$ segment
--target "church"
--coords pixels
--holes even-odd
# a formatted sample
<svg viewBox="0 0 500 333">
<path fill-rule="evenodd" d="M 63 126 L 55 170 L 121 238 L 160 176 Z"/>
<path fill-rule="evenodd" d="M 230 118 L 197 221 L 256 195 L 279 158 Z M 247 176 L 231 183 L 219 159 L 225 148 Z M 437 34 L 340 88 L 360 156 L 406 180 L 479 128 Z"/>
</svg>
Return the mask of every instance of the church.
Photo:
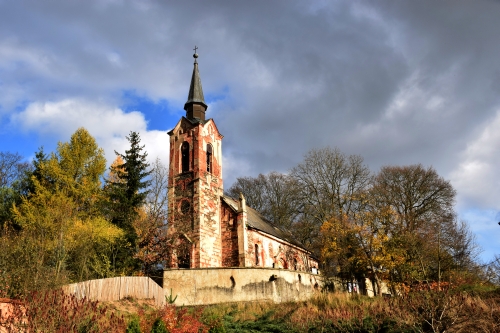
<svg viewBox="0 0 500 333">
<path fill-rule="evenodd" d="M 224 195 L 223 188 L 222 144 L 223 137 L 213 119 L 206 117 L 207 107 L 204 99 L 196 52 L 193 71 L 187 100 L 184 106 L 186 113 L 169 133 L 170 139 L 170 157 L 168 185 L 168 233 L 173 245 L 173 249 L 169 262 L 170 269 L 190 269 L 238 267 L 243 268 L 265 268 L 289 270 L 317 274 L 318 261 L 304 246 L 295 240 L 290 232 L 281 229 L 263 218 L 257 211 L 246 205 L 244 196 L 233 198 Z"/>
</svg>

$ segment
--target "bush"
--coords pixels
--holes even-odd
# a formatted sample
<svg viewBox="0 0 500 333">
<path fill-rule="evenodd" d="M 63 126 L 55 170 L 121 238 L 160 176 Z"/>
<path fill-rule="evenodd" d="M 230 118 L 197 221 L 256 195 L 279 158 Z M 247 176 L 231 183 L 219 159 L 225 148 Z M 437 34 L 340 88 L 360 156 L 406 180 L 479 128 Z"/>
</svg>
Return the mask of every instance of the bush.
<svg viewBox="0 0 500 333">
<path fill-rule="evenodd" d="M 168 333 L 167 329 L 164 323 L 161 319 L 162 318 L 157 318 L 153 324 L 153 326 L 151 330 L 151 333 Z"/>
<path fill-rule="evenodd" d="M 140 325 L 139 320 L 136 316 L 135 318 L 134 316 L 127 326 L 126 331 L 126 333 L 141 333 Z"/>
<path fill-rule="evenodd" d="M 18 302 L 13 303 L 13 311 L 0 326 L 5 327 L 8 332 L 76 332 L 74 333 L 123 332 L 125 329 L 124 319 L 116 316 L 105 307 L 99 306 L 98 301 L 91 301 L 87 299 L 78 299 L 72 295 L 66 295 L 60 290 L 54 290 L 42 292 L 32 292 Z"/>
</svg>

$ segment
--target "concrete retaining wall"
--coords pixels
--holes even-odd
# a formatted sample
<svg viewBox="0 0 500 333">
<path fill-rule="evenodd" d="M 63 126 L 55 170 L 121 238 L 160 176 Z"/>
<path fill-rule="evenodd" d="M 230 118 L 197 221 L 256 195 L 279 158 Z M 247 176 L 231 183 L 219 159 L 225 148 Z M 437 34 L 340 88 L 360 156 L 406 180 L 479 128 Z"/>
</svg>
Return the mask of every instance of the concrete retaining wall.
<svg viewBox="0 0 500 333">
<path fill-rule="evenodd" d="M 175 305 L 202 305 L 229 302 L 252 301 L 266 301 L 281 302 L 305 300 L 321 289 L 322 281 L 320 276 L 312 273 L 288 270 L 268 268 L 192 268 L 190 269 L 172 269 L 164 271 L 163 289 L 167 298 L 171 293 L 173 297 L 177 296 Z"/>
</svg>

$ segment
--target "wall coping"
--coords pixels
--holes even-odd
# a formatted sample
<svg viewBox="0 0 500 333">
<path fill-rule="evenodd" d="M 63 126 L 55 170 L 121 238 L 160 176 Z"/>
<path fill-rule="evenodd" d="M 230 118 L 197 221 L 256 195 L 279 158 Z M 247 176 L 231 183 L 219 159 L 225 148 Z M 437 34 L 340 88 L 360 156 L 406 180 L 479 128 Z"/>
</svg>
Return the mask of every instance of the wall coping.
<svg viewBox="0 0 500 333">
<path fill-rule="evenodd" d="M 265 267 L 205 267 L 201 268 L 168 268 L 164 269 L 165 273 L 167 271 L 180 271 L 203 270 L 263 270 L 284 271 L 289 272 L 311 274 L 311 275 L 322 276 L 320 273 L 315 273 L 307 271 L 303 271 L 286 269 L 279 268 Z"/>
</svg>

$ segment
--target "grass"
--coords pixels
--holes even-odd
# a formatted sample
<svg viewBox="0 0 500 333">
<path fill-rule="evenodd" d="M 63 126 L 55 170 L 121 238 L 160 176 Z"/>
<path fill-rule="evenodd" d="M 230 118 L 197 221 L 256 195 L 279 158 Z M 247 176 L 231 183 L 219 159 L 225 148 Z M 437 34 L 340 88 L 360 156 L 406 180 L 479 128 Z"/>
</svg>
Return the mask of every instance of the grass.
<svg viewBox="0 0 500 333">
<path fill-rule="evenodd" d="M 55 332 L 62 327 L 69 332 L 74 331 L 68 327 L 79 327 L 79 332 L 101 332 L 99 325 L 107 326 L 106 332 L 124 332 L 124 324 L 128 324 L 135 319 L 140 325 L 141 332 L 151 332 L 153 325 L 159 318 L 170 333 L 193 332 L 223 333 L 228 332 L 284 332 L 288 333 L 301 332 L 373 332 L 396 333 L 419 332 L 500 332 L 500 289 L 487 288 L 480 286 L 472 288 L 457 288 L 453 290 L 412 292 L 403 297 L 397 297 L 390 299 L 376 298 L 340 293 L 321 293 L 307 301 L 276 304 L 271 302 L 253 302 L 222 304 L 200 307 L 178 307 L 168 304 L 162 309 L 155 308 L 153 300 L 138 300 L 130 298 L 115 302 L 106 302 L 98 305 L 97 302 L 79 301 L 59 293 L 35 296 L 26 299 L 24 305 L 19 308 L 19 315 L 28 318 L 29 324 L 45 325 L 50 324 L 50 330 Z M 23 322 L 14 319 L 10 324 L 15 325 Z M 110 318 L 114 318 L 114 324 L 110 326 L 108 322 Z M 94 325 L 95 320 L 101 324 Z"/>
<path fill-rule="evenodd" d="M 265 302 L 258 302 L 216 305 L 205 307 L 203 315 L 209 318 L 222 318 L 222 323 L 226 332 L 388 332 L 469 332 L 473 331 L 500 332 L 500 292 L 496 291 L 485 291 L 481 296 L 469 294 L 461 290 L 453 290 L 438 292 L 419 292 L 391 299 L 371 298 L 346 294 L 320 294 L 308 301 L 302 302 L 277 304 Z"/>
</svg>

